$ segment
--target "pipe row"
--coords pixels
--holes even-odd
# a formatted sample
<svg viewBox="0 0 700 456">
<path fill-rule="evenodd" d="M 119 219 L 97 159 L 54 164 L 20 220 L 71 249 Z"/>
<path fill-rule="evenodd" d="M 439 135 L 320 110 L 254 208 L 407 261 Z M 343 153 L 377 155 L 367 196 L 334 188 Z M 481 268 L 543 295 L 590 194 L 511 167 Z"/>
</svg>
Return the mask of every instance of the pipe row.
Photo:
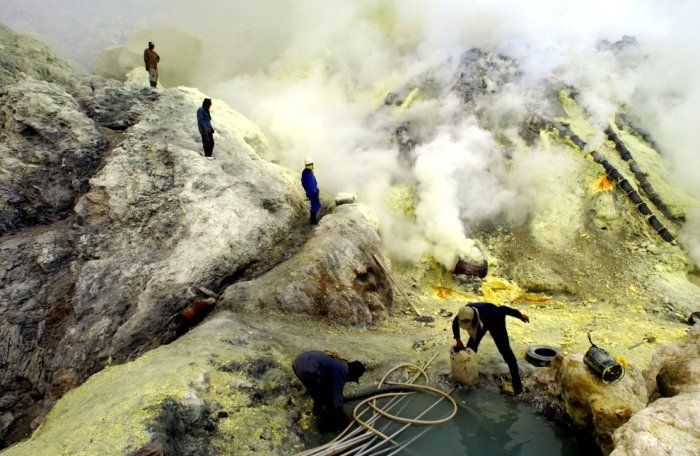
<svg viewBox="0 0 700 456">
<path fill-rule="evenodd" d="M 560 137 L 568 139 L 583 152 L 588 152 L 596 163 L 600 164 L 605 169 L 606 173 L 627 196 L 635 206 L 639 212 L 662 239 L 670 243 L 675 240 L 673 234 L 662 224 L 643 200 L 641 196 L 621 173 L 608 161 L 598 152 L 594 150 L 589 150 L 588 144 L 568 127 L 555 120 L 538 114 L 535 119 L 535 123 L 540 123 L 553 129 L 558 133 Z M 645 192 L 649 189 L 649 191 L 653 192 L 658 200 L 663 205 L 651 186 L 645 178 L 646 188 L 643 188 Z M 631 154 L 625 146 L 627 151 L 625 155 L 632 158 Z M 636 169 L 640 169 L 637 166 L 635 162 Z M 675 220 L 671 215 L 670 219 Z"/>
<path fill-rule="evenodd" d="M 619 130 L 626 130 L 637 136 L 649 144 L 652 148 L 658 152 L 660 149 L 657 143 L 652 138 L 650 133 L 641 127 L 626 114 L 619 112 L 615 115 L 615 123 Z"/>
<path fill-rule="evenodd" d="M 605 131 L 608 138 L 614 143 L 616 148 L 622 159 L 628 163 L 631 171 L 635 176 L 640 186 L 650 200 L 664 215 L 668 219 L 674 222 L 677 220 L 660 198 L 658 194 L 647 180 L 646 176 L 641 170 L 639 166 L 634 159 L 631 152 L 615 132 L 609 126 Z"/>
</svg>

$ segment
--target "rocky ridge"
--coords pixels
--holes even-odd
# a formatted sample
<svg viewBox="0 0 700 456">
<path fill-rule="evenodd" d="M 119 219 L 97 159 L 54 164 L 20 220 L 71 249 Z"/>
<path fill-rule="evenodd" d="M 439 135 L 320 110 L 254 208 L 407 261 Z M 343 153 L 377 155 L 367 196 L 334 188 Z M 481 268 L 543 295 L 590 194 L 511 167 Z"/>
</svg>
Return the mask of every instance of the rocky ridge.
<svg viewBox="0 0 700 456">
<path fill-rule="evenodd" d="M 297 237 L 306 237 L 304 196 L 293 174 L 260 158 L 268 142 L 257 126 L 217 100 L 212 110 L 218 143 L 212 160 L 203 157 L 194 114 L 205 95 L 195 89 L 179 88 L 162 91 L 78 74 L 34 39 L 17 35 L 4 27 L 0 31 L 0 59 L 4 63 L 0 93 L 0 188 L 5 196 L 0 211 L 0 276 L 3 280 L 0 289 L 0 444 L 12 441 L 38 423 L 54 400 L 109 364 L 124 362 L 173 339 L 172 318 L 198 298 L 200 287 L 216 291 L 274 265 L 283 250 L 300 242 L 290 236 L 290 226 Z M 369 315 L 352 296 L 340 296 L 335 302 L 338 319 L 347 315 L 339 310 L 352 299 L 354 312 Z M 388 307 L 391 297 L 384 284 L 375 301 L 378 309 Z M 382 253 L 375 230 L 368 252 Z"/>
</svg>

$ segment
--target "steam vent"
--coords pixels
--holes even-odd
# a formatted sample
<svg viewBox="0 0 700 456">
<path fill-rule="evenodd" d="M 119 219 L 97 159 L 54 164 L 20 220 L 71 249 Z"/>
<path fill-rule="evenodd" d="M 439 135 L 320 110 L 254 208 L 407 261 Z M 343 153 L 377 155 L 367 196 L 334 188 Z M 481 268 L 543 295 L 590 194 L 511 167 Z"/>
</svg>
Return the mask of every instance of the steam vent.
<svg viewBox="0 0 700 456">
<path fill-rule="evenodd" d="M 546 0 L 525 3 L 391 0 L 184 1 L 0 0 L 0 456 L 407 455 L 700 455 L 700 47 L 698 2 L 659 3 L 653 0 L 593 1 L 578 5 Z"/>
</svg>

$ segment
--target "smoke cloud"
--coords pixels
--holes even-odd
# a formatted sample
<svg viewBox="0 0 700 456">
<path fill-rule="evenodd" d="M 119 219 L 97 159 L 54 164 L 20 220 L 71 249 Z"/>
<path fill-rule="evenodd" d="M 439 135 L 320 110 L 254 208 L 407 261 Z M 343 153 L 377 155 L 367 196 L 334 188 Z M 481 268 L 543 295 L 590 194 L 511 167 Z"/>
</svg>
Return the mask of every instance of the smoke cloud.
<svg viewBox="0 0 700 456">
<path fill-rule="evenodd" d="M 292 169 L 300 168 L 304 157 L 313 156 L 320 187 L 324 192 L 353 191 L 377 210 L 385 243 L 396 259 L 413 259 L 429 254 L 450 268 L 458 256 L 476 257 L 480 254 L 468 236 L 471 225 L 505 215 L 511 220 L 523 220 L 539 198 L 552 198 L 540 184 L 527 185 L 533 160 L 508 161 L 505 143 L 518 144 L 517 130 L 528 113 L 545 106 L 542 90 L 546 81 L 555 79 L 576 86 L 591 121 L 602 130 L 613 114 L 625 106 L 657 140 L 677 184 L 696 197 L 700 197 L 700 154 L 696 153 L 700 138 L 700 55 L 699 40 L 700 3 L 688 1 L 590 1 L 585 3 L 538 0 L 515 5 L 507 0 L 487 1 L 353 0 L 328 2 L 319 0 L 239 0 L 227 2 L 171 0 L 134 1 L 78 0 L 0 0 L 0 21 L 46 40 L 64 55 L 87 66 L 101 48 L 124 42 L 129 34 L 146 27 L 175 26 L 201 39 L 205 47 L 192 83 L 253 119 L 268 133 L 272 143 L 271 158 Z M 480 108 L 479 116 L 465 114 L 463 102 L 445 87 L 453 80 L 461 53 L 476 46 L 514 58 L 521 74 L 518 80 L 506 84 Z M 383 104 L 388 91 L 407 92 L 427 79 L 438 89 L 430 97 L 418 95 L 409 110 Z M 700 218 L 690 216 L 682 236 L 696 262 L 700 261 Z M 410 125 L 419 145 L 410 152 L 401 152 L 393 133 L 402 124 Z M 389 197 L 398 184 L 409 186 L 409 215 L 397 213 L 396 200 Z M 630 52 L 601 47 L 601 41 L 616 42 L 628 34 L 639 42 Z M 553 156 L 549 162 L 566 159 Z"/>
</svg>

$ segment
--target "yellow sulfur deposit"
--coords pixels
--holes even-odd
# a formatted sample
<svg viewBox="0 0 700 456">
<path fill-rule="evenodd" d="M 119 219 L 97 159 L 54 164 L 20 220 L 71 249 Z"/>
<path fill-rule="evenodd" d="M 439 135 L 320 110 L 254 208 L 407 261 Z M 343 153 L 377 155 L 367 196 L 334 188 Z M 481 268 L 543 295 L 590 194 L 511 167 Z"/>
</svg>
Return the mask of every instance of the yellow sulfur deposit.
<svg viewBox="0 0 700 456">
<path fill-rule="evenodd" d="M 404 101 L 397 109 L 402 110 L 404 110 L 411 106 L 420 94 L 420 89 L 416 87 L 416 88 L 412 89 Z"/>
<path fill-rule="evenodd" d="M 490 302 L 501 305 L 504 304 L 510 304 L 522 295 L 522 291 L 518 285 L 505 279 L 497 277 L 486 277 L 482 283 L 482 293 L 484 301 Z"/>
<path fill-rule="evenodd" d="M 393 215 L 411 219 L 415 218 L 415 190 L 411 187 L 407 185 L 397 185 L 392 187 L 387 193 L 386 200 L 388 206 Z"/>
</svg>

